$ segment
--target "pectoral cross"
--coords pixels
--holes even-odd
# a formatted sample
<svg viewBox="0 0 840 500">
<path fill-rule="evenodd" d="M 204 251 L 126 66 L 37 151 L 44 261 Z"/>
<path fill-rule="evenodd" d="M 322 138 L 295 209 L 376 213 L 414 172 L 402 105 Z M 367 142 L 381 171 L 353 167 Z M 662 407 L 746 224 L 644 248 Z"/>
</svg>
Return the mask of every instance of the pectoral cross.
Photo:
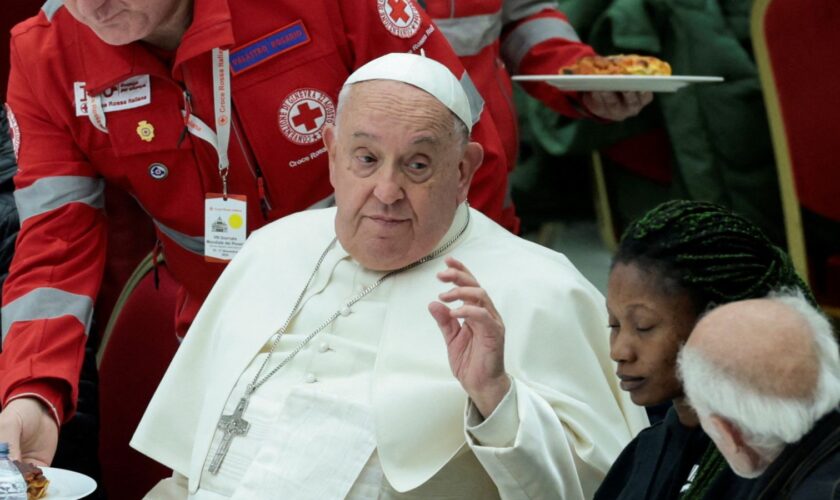
<svg viewBox="0 0 840 500">
<path fill-rule="evenodd" d="M 224 433 L 218 449 L 211 462 L 208 470 L 213 475 L 217 474 L 230 446 L 232 439 L 238 436 L 244 436 L 248 431 L 250 427 L 250 423 L 243 419 L 242 417 L 248 402 L 249 393 L 241 398 L 232 414 L 221 416 L 217 428 Z"/>
</svg>

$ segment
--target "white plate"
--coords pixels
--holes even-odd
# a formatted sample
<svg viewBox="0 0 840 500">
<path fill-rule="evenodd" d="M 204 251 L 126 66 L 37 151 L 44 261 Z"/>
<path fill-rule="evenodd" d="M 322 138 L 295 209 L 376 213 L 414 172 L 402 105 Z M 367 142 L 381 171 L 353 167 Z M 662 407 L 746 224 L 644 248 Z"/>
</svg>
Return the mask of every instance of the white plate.
<svg viewBox="0 0 840 500">
<path fill-rule="evenodd" d="M 662 76 L 608 75 L 519 75 L 511 77 L 515 81 L 543 81 L 562 90 L 587 91 L 641 91 L 664 92 L 675 92 L 679 89 L 691 83 L 711 83 L 724 81 L 723 77 L 715 76 L 684 76 L 680 75 Z"/>
<path fill-rule="evenodd" d="M 47 500 L 76 500 L 92 493 L 96 488 L 96 481 L 85 475 L 77 472 L 64 469 L 48 467 L 41 467 L 42 471 L 49 482 L 47 494 L 44 498 Z"/>
</svg>

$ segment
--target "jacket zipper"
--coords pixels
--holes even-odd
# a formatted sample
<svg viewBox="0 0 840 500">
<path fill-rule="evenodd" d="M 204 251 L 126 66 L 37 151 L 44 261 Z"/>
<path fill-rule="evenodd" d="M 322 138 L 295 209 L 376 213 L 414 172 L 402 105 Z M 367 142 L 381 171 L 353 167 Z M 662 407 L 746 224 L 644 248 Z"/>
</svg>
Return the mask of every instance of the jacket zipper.
<svg viewBox="0 0 840 500">
<path fill-rule="evenodd" d="M 271 203 L 269 194 L 262 171 L 258 164 L 252 160 L 249 149 L 246 148 L 238 128 L 237 123 L 239 119 L 236 107 L 231 103 L 233 118 L 232 123 L 232 129 L 237 140 L 238 145 L 247 164 L 256 181 L 260 200 L 260 207 L 264 220 L 269 221 L 269 213 L 273 207 Z"/>
</svg>

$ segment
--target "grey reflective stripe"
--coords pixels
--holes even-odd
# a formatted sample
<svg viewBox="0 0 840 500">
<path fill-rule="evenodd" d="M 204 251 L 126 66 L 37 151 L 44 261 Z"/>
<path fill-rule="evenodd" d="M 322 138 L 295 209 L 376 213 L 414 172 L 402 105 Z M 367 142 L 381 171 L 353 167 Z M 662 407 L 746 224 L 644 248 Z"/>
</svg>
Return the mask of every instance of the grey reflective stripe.
<svg viewBox="0 0 840 500">
<path fill-rule="evenodd" d="M 50 211 L 71 203 L 82 203 L 97 209 L 104 208 L 104 180 L 87 177 L 75 176 L 57 176 L 41 178 L 28 187 L 15 190 L 14 196 L 20 216 L 21 223 L 30 218 Z"/>
<path fill-rule="evenodd" d="M 48 0 L 43 4 L 42 9 L 46 16 L 49 21 L 52 21 L 53 16 L 60 7 L 63 6 L 63 0 Z"/>
<path fill-rule="evenodd" d="M 484 107 L 484 101 L 469 75 L 465 70 L 462 76 L 460 82 L 467 95 L 469 102 L 473 121 L 472 125 L 475 125 L 479 120 Z"/>
<path fill-rule="evenodd" d="M 434 19 L 435 23 L 444 35 L 458 56 L 471 56 L 479 53 L 482 49 L 495 41 L 501 35 L 502 25 L 500 13 L 447 19 Z"/>
<path fill-rule="evenodd" d="M 204 236 L 190 236 L 172 229 L 156 220 L 154 220 L 155 224 L 161 232 L 180 246 L 189 251 L 200 255 L 204 255 Z"/>
<path fill-rule="evenodd" d="M 2 336 L 3 342 L 13 323 L 18 322 L 55 318 L 63 316 L 72 316 L 78 319 L 84 327 L 85 334 L 89 333 L 93 309 L 93 301 L 89 297 L 68 292 L 53 288 L 38 288 L 16 299 L 1 308 L 0 313 L 2 317 Z"/>
<path fill-rule="evenodd" d="M 515 73 L 519 73 L 519 66 L 522 60 L 535 45 L 553 38 L 561 38 L 577 42 L 581 41 L 574 29 L 568 22 L 555 18 L 539 18 L 524 23 L 508 34 L 501 47 L 502 56 L 509 68 Z"/>
<path fill-rule="evenodd" d="M 318 202 L 315 203 L 308 207 L 306 210 L 329 208 L 335 206 L 335 195 L 331 193 L 331 195 Z"/>
<path fill-rule="evenodd" d="M 503 6 L 503 22 L 506 24 L 510 22 L 519 20 L 547 9 L 557 10 L 557 6 L 556 2 L 540 0 L 536 1 L 532 0 L 505 0 Z"/>
</svg>

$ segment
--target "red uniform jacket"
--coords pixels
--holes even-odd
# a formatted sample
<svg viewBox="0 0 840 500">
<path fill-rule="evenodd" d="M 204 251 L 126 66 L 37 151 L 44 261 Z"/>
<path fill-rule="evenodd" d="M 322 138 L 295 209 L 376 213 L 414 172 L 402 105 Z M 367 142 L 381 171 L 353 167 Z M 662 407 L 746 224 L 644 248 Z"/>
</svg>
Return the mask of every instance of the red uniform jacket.
<svg viewBox="0 0 840 500">
<path fill-rule="evenodd" d="M 461 60 L 485 101 L 486 108 L 490 113 L 502 138 L 508 163 L 513 168 L 518 150 L 517 117 L 513 102 L 510 73 L 531 75 L 540 74 L 557 74 L 560 67 L 573 63 L 581 57 L 595 54 L 591 47 L 582 43 L 564 15 L 558 11 L 554 1 L 538 0 L 421 0 L 427 11 L 444 34 Z M 544 83 L 529 83 L 522 85 L 529 93 L 560 113 L 572 117 L 589 116 L 578 103 L 578 93 L 564 92 Z"/>
<path fill-rule="evenodd" d="M 182 325 L 190 321 L 224 266 L 205 262 L 203 255 L 204 197 L 221 189 L 217 155 L 211 145 L 185 132 L 182 114 L 189 93 L 192 112 L 206 123 L 214 123 L 211 49 L 224 46 L 231 49 L 233 124 L 230 142 L 229 192 L 247 196 L 249 231 L 285 215 L 321 203 L 331 195 L 325 150 L 320 139 L 324 122 L 334 117 L 337 95 L 346 76 L 362 64 L 387 52 L 420 51 L 446 64 L 470 87 L 469 78 L 444 38 L 412 0 L 270 1 L 195 0 L 193 20 L 175 54 L 162 53 L 140 42 L 118 47 L 106 45 L 56 2 L 48 2 L 43 12 L 13 29 L 11 74 L 8 95 L 20 165 L 16 183 L 22 226 L 11 271 L 3 292 L 3 352 L 0 356 L 0 397 L 2 401 L 32 393 L 52 406 L 58 420 L 64 422 L 74 409 L 78 377 L 93 304 L 102 279 L 106 216 L 103 210 L 103 178 L 132 194 L 154 220 L 168 266 L 183 287 L 178 314 Z M 470 195 L 472 205 L 500 221 L 508 168 L 496 127 L 485 112 L 472 134 L 485 147 L 485 161 L 477 173 Z M 80 97 L 84 92 L 118 100 L 107 114 L 107 133 L 95 128 Z M 474 91 L 471 99 L 480 107 L 480 99 Z"/>
</svg>

